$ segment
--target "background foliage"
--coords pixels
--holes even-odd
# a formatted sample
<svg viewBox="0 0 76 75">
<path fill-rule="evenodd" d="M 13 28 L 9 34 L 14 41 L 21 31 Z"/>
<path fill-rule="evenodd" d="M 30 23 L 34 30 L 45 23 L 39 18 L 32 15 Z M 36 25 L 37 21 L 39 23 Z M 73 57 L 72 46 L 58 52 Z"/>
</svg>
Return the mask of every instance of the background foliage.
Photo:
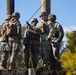
<svg viewBox="0 0 76 75">
<path fill-rule="evenodd" d="M 67 49 L 68 47 L 67 51 L 66 51 L 61 55 L 60 60 L 64 69 L 66 70 L 66 75 L 76 75 L 76 31 L 71 31 L 73 32 L 68 32 L 66 33 L 67 39 Z"/>
</svg>

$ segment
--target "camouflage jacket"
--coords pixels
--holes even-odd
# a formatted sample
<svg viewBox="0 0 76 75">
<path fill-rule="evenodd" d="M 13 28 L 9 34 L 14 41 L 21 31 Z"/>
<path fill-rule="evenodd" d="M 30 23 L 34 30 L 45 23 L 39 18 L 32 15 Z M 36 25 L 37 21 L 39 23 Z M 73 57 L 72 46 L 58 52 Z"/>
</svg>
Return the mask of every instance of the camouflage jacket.
<svg viewBox="0 0 76 75">
<path fill-rule="evenodd" d="M 7 27 L 9 24 L 6 20 L 2 25 L 1 33 L 2 39 L 1 41 L 7 42 L 8 40 L 7 31 Z"/>
<path fill-rule="evenodd" d="M 9 28 L 11 24 L 12 24 L 16 25 L 16 33 L 18 34 L 14 35 L 10 35 L 12 36 L 9 35 L 9 37 L 11 41 L 12 39 L 18 41 L 20 41 L 22 37 L 21 34 L 21 25 L 20 21 L 15 20 L 11 19 L 13 20 L 10 20 L 9 24 Z M 13 31 L 12 30 L 12 32 L 13 32 Z"/>
<path fill-rule="evenodd" d="M 2 32 L 1 30 L 2 34 L 3 36 L 4 34 L 7 29 L 8 24 L 9 26 L 9 22 L 4 22 L 2 25 Z"/>
<path fill-rule="evenodd" d="M 54 31 L 52 39 L 53 42 L 61 42 L 64 36 L 64 31 L 61 25 L 57 22 L 55 23 L 54 24 Z"/>
<path fill-rule="evenodd" d="M 54 31 L 54 27 L 53 23 L 52 23 L 49 21 L 48 21 L 44 24 L 42 21 L 40 25 L 39 24 L 40 32 L 40 39 L 41 43 L 43 41 L 48 41 L 48 39 L 51 39 L 52 35 Z M 52 40 L 50 40 L 50 41 L 51 41 Z"/>
<path fill-rule="evenodd" d="M 38 34 L 38 30 L 36 26 L 32 26 L 32 28 L 29 27 L 29 28 L 25 30 L 24 37 L 25 38 L 27 38 L 27 43 L 30 44 L 39 44 L 40 42 L 40 34 Z"/>
</svg>

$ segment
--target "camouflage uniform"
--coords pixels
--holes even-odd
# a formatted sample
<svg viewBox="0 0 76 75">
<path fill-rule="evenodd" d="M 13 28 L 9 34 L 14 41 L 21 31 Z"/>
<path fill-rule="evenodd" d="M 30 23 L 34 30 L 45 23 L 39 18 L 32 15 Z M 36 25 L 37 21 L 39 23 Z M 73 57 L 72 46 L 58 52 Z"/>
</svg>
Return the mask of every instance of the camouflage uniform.
<svg viewBox="0 0 76 75">
<path fill-rule="evenodd" d="M 55 22 L 56 18 L 56 15 L 52 14 L 50 14 L 49 16 L 48 14 L 48 18 L 52 23 L 53 21 L 54 27 L 54 31 L 52 39 L 52 44 L 53 54 L 56 62 L 55 65 L 56 63 L 56 68 L 59 68 L 57 67 L 61 68 L 61 65 L 59 61 L 58 63 L 59 57 L 60 59 L 59 53 L 61 45 L 62 40 L 64 35 L 64 32 L 62 26 L 57 22 Z"/>
<path fill-rule="evenodd" d="M 1 43 L 3 52 L 2 53 L 2 66 L 5 70 L 7 67 L 7 61 L 9 56 L 9 52 L 6 46 L 7 46 L 8 42 L 8 36 L 6 35 L 7 27 L 9 24 L 9 20 L 11 19 L 11 15 L 7 15 L 5 19 L 5 21 L 2 25 L 2 34 L 1 32 L 2 36 L 1 34 L 2 38 Z"/>
<path fill-rule="evenodd" d="M 48 69 L 48 65 L 50 64 L 53 65 L 53 53 L 51 43 L 51 39 L 54 29 L 54 28 L 53 24 L 49 21 L 47 20 L 47 16 L 45 12 L 41 12 L 40 15 L 41 20 L 42 19 L 41 25 L 40 23 L 39 27 L 41 31 L 40 33 L 40 37 L 41 41 L 40 39 L 41 45 L 41 54 L 43 61 L 43 65 L 44 63 L 43 67 L 46 69 Z M 44 20 L 43 17 L 46 16 L 46 18 Z"/>
<path fill-rule="evenodd" d="M 10 61 L 9 59 L 10 64 L 9 69 L 14 69 L 16 65 L 15 63 L 19 52 L 20 51 L 21 43 L 21 24 L 19 20 L 20 16 L 21 15 L 17 12 L 14 12 L 12 15 L 12 17 L 10 21 L 9 22 L 8 30 L 10 27 L 11 29 L 10 25 L 14 25 L 16 26 L 16 29 L 13 30 L 11 34 L 8 34 L 8 38 L 10 50 Z M 15 32 L 17 33 L 12 33 Z M 13 27 L 14 26 L 12 26 L 12 27 Z"/>
<path fill-rule="evenodd" d="M 40 36 L 37 32 L 37 30 L 36 26 L 38 22 L 39 21 L 35 18 L 33 18 L 31 22 L 32 25 L 31 26 L 28 22 L 27 25 L 28 23 L 30 27 L 28 27 L 30 28 L 26 30 L 24 34 L 24 38 L 27 38 L 27 43 L 25 44 L 26 48 L 24 51 L 25 55 L 25 64 L 26 68 L 32 67 L 35 68 L 37 67 L 38 58 L 39 54 L 39 48 L 40 40 Z M 25 40 L 25 42 L 26 42 L 26 41 Z M 31 62 L 31 63 L 30 64 L 30 62 Z"/>
</svg>

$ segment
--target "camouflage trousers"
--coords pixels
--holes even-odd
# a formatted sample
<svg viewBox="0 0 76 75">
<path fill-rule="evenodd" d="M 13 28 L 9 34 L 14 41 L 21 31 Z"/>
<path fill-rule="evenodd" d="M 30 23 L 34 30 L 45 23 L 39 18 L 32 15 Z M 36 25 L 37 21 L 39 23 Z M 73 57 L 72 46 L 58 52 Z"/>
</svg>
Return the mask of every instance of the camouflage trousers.
<svg viewBox="0 0 76 75">
<path fill-rule="evenodd" d="M 2 60 L 2 66 L 6 68 L 7 66 L 7 61 L 9 56 L 9 52 L 6 47 L 7 46 L 7 42 L 1 42 L 2 52 L 2 57 L 1 62 Z"/>
<path fill-rule="evenodd" d="M 37 67 L 38 60 L 39 54 L 39 46 L 34 44 L 35 45 L 30 45 L 30 48 L 28 45 L 27 47 L 24 51 L 25 55 L 25 64 L 26 68 L 32 67 L 35 68 Z"/>
<path fill-rule="evenodd" d="M 61 63 L 59 61 L 60 57 L 59 53 L 61 45 L 60 43 L 54 42 L 52 44 L 53 55 L 55 60 L 55 68 L 57 69 L 61 69 L 62 67 L 61 68 Z"/>
<path fill-rule="evenodd" d="M 54 67 L 54 63 L 53 65 L 54 60 L 53 53 L 52 49 L 51 42 L 42 42 L 41 45 L 41 55 L 43 60 L 43 64 L 52 65 L 50 66 Z"/>
<path fill-rule="evenodd" d="M 11 65 L 15 65 L 18 54 L 20 50 L 21 44 L 20 44 L 17 42 L 13 41 L 9 41 L 10 51 L 10 56 L 9 61 Z"/>
<path fill-rule="evenodd" d="M 54 58 L 58 60 L 60 58 L 59 53 L 61 45 L 60 43 L 54 42 L 53 41 L 52 46 Z"/>
</svg>

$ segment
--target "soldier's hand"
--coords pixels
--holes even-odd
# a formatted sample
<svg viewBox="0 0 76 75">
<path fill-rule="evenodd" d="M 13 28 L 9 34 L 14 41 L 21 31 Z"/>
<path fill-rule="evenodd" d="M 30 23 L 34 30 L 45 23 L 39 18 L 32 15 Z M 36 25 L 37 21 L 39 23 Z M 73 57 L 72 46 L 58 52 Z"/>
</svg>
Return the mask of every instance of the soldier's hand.
<svg viewBox="0 0 76 75">
<path fill-rule="evenodd" d="M 51 41 L 51 38 L 50 37 L 46 37 L 46 41 Z"/>
<path fill-rule="evenodd" d="M 26 21 L 26 24 L 28 24 L 28 21 Z"/>
<path fill-rule="evenodd" d="M 27 20 L 26 23 L 29 27 L 30 25 L 28 21 Z"/>
</svg>

